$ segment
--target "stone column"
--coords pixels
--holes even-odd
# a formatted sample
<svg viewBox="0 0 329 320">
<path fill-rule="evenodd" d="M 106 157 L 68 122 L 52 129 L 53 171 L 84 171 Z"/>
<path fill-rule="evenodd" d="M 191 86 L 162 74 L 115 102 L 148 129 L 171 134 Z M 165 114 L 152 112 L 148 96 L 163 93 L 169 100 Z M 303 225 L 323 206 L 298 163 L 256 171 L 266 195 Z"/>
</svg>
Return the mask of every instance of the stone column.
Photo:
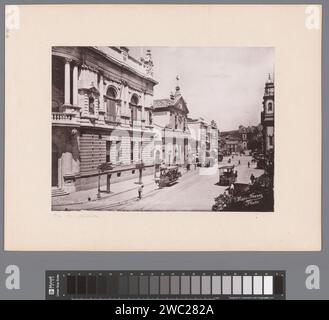
<svg viewBox="0 0 329 320">
<path fill-rule="evenodd" d="M 67 59 L 65 61 L 65 73 L 64 92 L 65 96 L 64 103 L 66 105 L 70 105 L 70 64 L 71 60 Z"/>
<path fill-rule="evenodd" d="M 76 106 L 78 105 L 78 66 L 76 63 L 73 68 L 73 105 Z"/>
</svg>

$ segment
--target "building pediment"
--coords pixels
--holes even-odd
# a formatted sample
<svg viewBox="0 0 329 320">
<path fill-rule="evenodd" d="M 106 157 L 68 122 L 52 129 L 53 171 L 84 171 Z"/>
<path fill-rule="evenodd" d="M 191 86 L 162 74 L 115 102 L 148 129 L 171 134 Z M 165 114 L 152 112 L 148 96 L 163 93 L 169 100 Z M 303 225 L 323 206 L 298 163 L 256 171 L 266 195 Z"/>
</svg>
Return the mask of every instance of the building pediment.
<svg viewBox="0 0 329 320">
<path fill-rule="evenodd" d="M 185 99 L 184 101 L 183 97 L 181 97 L 177 99 L 177 102 L 176 100 L 173 106 L 175 107 L 175 108 L 183 113 L 188 114 L 189 112 L 189 111 L 186 104 Z"/>
</svg>

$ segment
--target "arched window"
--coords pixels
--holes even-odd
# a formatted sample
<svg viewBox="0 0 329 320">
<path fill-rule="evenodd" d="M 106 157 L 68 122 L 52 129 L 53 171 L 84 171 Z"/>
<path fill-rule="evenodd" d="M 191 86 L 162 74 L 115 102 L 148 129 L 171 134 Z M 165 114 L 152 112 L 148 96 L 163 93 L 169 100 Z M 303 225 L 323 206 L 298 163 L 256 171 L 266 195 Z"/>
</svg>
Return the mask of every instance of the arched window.
<svg viewBox="0 0 329 320">
<path fill-rule="evenodd" d="M 117 96 L 116 90 L 112 87 L 110 87 L 107 89 L 106 96 L 113 99 L 116 99 L 116 94 Z"/>
<path fill-rule="evenodd" d="M 113 87 L 109 87 L 107 90 L 104 101 L 105 101 L 106 111 L 106 115 L 105 119 L 108 121 L 110 121 L 115 122 L 117 118 L 116 99 L 117 94 L 114 88 Z"/>
<path fill-rule="evenodd" d="M 131 98 L 131 104 L 136 105 L 134 106 L 138 106 L 139 100 L 136 94 L 133 94 Z"/>
<path fill-rule="evenodd" d="M 273 103 L 272 102 L 268 102 L 268 111 L 271 112 L 273 111 Z"/>
</svg>

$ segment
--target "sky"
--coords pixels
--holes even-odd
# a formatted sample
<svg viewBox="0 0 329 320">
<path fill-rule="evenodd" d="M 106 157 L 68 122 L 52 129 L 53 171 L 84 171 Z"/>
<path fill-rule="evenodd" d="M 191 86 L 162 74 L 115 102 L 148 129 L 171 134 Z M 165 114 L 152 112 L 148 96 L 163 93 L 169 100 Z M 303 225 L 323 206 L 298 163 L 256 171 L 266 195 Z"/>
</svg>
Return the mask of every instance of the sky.
<svg viewBox="0 0 329 320">
<path fill-rule="evenodd" d="M 220 131 L 237 130 L 239 125 L 258 125 L 260 121 L 260 115 L 265 84 L 269 73 L 274 74 L 274 48 L 268 47 L 184 47 L 130 47 L 130 54 L 137 58 L 145 54 L 146 49 L 151 49 L 154 66 L 154 78 L 159 82 L 154 88 L 154 99 L 169 98 L 170 92 L 175 90 L 177 81 L 175 76 L 179 76 L 179 84 L 182 95 L 187 104 L 189 111 L 188 117 L 193 118 L 203 117 L 206 121 L 216 120 Z"/>
</svg>

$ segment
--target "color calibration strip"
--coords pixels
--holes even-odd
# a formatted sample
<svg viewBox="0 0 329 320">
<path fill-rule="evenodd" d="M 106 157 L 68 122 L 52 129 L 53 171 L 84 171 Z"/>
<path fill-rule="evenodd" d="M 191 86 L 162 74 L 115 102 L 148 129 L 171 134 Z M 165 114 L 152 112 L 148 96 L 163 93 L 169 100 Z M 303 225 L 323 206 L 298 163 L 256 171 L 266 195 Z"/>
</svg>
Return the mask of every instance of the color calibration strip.
<svg viewBox="0 0 329 320">
<path fill-rule="evenodd" d="M 97 298 L 104 299 L 197 299 L 285 299 L 285 271 L 164 271 L 53 271 L 46 271 L 46 299 L 93 299 Z"/>
</svg>

